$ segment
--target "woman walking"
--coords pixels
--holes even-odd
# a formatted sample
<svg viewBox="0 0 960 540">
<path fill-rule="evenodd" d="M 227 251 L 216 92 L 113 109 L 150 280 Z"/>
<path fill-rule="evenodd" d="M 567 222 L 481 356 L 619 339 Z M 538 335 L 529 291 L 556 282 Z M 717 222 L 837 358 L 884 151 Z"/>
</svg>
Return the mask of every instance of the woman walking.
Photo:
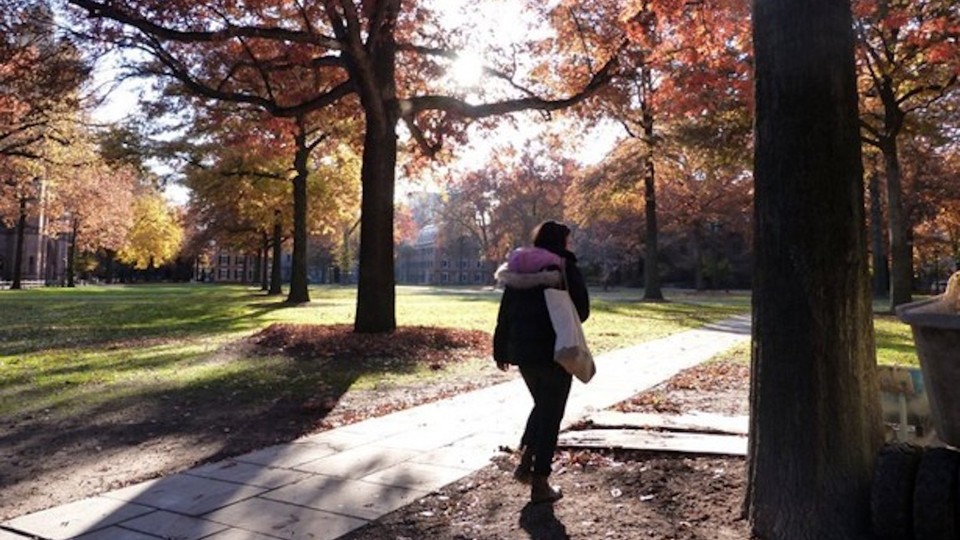
<svg viewBox="0 0 960 540">
<path fill-rule="evenodd" d="M 520 248 L 512 252 L 507 262 L 496 273 L 497 280 L 505 285 L 494 336 L 494 359 L 501 370 L 507 370 L 510 364 L 517 365 L 534 402 L 521 439 L 521 458 L 514 475 L 517 480 L 531 485 L 530 502 L 554 502 L 562 497 L 561 491 L 551 486 L 548 481 L 560 427 L 571 385 L 571 375 L 553 360 L 556 335 L 552 326 L 543 293 L 544 288 L 566 286 L 582 322 L 589 317 L 589 298 L 583 277 L 577 266 L 576 256 L 569 250 L 570 230 L 565 224 L 547 220 L 536 228 L 533 247 Z"/>
</svg>

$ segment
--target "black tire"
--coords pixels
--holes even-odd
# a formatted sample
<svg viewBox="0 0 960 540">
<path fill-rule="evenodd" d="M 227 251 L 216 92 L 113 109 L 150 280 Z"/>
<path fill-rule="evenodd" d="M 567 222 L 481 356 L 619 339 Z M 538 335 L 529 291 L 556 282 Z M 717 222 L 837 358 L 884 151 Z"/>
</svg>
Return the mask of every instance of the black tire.
<svg viewBox="0 0 960 540">
<path fill-rule="evenodd" d="M 903 443 L 886 444 L 880 451 L 875 466 L 871 491 L 871 518 L 874 535 L 878 540 L 913 540 L 913 505 L 915 481 L 923 450 L 916 446 Z"/>
<path fill-rule="evenodd" d="M 929 448 L 924 453 L 919 466 L 915 482 L 913 522 L 915 540 L 958 540 L 957 506 L 958 502 L 958 471 L 960 471 L 960 454 L 947 448 Z"/>
</svg>

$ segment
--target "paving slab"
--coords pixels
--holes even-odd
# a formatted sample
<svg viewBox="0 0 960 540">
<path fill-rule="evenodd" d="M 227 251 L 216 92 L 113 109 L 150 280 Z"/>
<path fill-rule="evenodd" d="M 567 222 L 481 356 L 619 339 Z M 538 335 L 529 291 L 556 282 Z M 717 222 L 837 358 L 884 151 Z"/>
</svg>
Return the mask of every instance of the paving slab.
<svg viewBox="0 0 960 540">
<path fill-rule="evenodd" d="M 149 535 L 117 526 L 107 528 L 74 538 L 74 540 L 157 540 L 158 536 Z"/>
<path fill-rule="evenodd" d="M 163 511 L 158 511 L 123 522 L 120 526 L 139 532 L 150 534 L 169 540 L 196 540 L 227 529 L 225 525 L 192 516 L 186 516 Z"/>
<path fill-rule="evenodd" d="M 425 422 L 408 431 L 395 434 L 381 439 L 374 444 L 378 446 L 421 451 L 431 451 L 453 443 L 472 434 L 476 430 L 468 425 L 452 425 L 443 421 L 440 416 L 435 422 Z"/>
<path fill-rule="evenodd" d="M 488 458 L 494 455 L 503 447 L 514 448 L 518 446 L 522 435 L 522 429 L 520 427 L 511 433 L 493 432 L 479 432 L 460 440 L 449 446 L 453 449 L 460 450 L 466 453 L 472 452 L 484 455 Z"/>
<path fill-rule="evenodd" d="M 394 412 L 384 416 L 372 418 L 337 428 L 340 432 L 367 437 L 371 441 L 384 437 L 411 430 L 423 422 L 424 417 L 412 408 Z"/>
<path fill-rule="evenodd" d="M 232 458 L 235 461 L 255 464 L 279 468 L 287 468 L 292 469 L 304 463 L 332 455 L 337 453 L 338 449 L 326 444 L 315 444 L 289 443 L 270 447 Z"/>
<path fill-rule="evenodd" d="M 300 465 L 298 469 L 309 472 L 343 478 L 359 478 L 410 459 L 418 455 L 417 451 L 368 445 L 347 450 L 337 454 Z"/>
<path fill-rule="evenodd" d="M 47 539 L 64 540 L 92 531 L 103 529 L 120 522 L 154 511 L 148 506 L 100 496 L 83 500 L 20 517 L 3 523 L 4 526 L 25 533 Z"/>
<path fill-rule="evenodd" d="M 103 497 L 135 503 L 178 513 L 197 516 L 264 492 L 266 489 L 180 474 L 153 480 L 104 494 Z"/>
<path fill-rule="evenodd" d="M 472 472 L 464 469 L 408 462 L 404 462 L 362 477 L 365 481 L 431 492 L 468 475 Z"/>
<path fill-rule="evenodd" d="M 18 534 L 4 530 L 0 529 L 0 540 L 30 540 L 31 537 L 23 535 Z"/>
<path fill-rule="evenodd" d="M 272 489 L 298 482 L 312 476 L 308 473 L 286 469 L 276 468 L 250 463 L 245 463 L 231 459 L 188 470 L 184 474 L 257 487 Z"/>
<path fill-rule="evenodd" d="M 296 442 L 328 447 L 338 451 L 343 451 L 370 443 L 383 437 L 384 433 L 376 433 L 371 428 L 370 433 L 355 433 L 342 428 L 337 428 L 302 437 Z"/>
<path fill-rule="evenodd" d="M 356 517 L 368 520 L 373 520 L 427 495 L 427 491 L 385 485 L 356 480 L 317 476 L 311 479 L 267 493 L 263 498 Z"/>
<path fill-rule="evenodd" d="M 236 528 L 229 528 L 206 538 L 203 540 L 276 540 L 278 537 L 263 535 L 259 533 Z"/>
<path fill-rule="evenodd" d="M 481 449 L 468 446 L 455 446 L 451 445 L 429 452 L 420 454 L 409 461 L 413 463 L 433 465 L 444 467 L 463 469 L 469 471 L 475 471 L 491 463 L 492 446 L 486 446 Z"/>
<path fill-rule="evenodd" d="M 211 513 L 203 517 L 209 520 L 230 525 L 235 528 L 290 540 L 332 540 L 367 524 L 367 520 L 270 500 L 258 497 L 246 500 Z"/>
</svg>

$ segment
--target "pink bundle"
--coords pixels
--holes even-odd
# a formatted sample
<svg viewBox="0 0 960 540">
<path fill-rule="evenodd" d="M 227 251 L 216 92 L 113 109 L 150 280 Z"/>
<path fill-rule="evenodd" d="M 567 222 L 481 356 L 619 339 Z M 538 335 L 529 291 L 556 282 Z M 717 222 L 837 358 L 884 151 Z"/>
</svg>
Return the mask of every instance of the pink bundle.
<svg viewBox="0 0 960 540">
<path fill-rule="evenodd" d="M 537 247 L 521 247 L 512 251 L 508 257 L 507 266 L 509 271 L 520 273 L 531 273 L 538 272 L 550 266 L 556 266 L 562 269 L 564 265 L 564 259 L 560 256 L 553 253 L 545 249 Z"/>
</svg>

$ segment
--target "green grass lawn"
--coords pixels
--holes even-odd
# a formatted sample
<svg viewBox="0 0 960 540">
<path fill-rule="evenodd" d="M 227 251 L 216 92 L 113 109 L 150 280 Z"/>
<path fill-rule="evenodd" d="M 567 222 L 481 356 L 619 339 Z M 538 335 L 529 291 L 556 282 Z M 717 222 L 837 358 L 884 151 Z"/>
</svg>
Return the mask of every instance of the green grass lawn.
<svg viewBox="0 0 960 540">
<path fill-rule="evenodd" d="M 321 371 L 278 355 L 248 357 L 232 345 L 274 322 L 322 324 L 351 324 L 354 316 L 355 288 L 327 286 L 311 288 L 312 303 L 294 308 L 249 287 L 193 284 L 185 285 L 92 286 L 73 289 L 38 289 L 0 292 L 0 417 L 24 414 L 75 414 L 119 403 L 132 404 L 142 395 L 162 396 L 168 393 L 200 399 L 212 390 L 241 402 L 258 402 L 282 395 L 305 396 L 338 378 L 327 366 Z M 591 317 L 584 327 L 595 354 L 649 340 L 749 311 L 749 295 L 741 293 L 684 294 L 667 292 L 669 303 L 640 303 L 638 290 L 593 292 Z M 461 288 L 397 287 L 397 321 L 400 326 L 439 326 L 493 331 L 500 295 L 495 291 Z M 909 328 L 890 318 L 878 317 L 877 332 L 881 362 L 915 363 Z M 390 374 L 375 371 L 351 375 L 343 384 L 374 385 Z M 412 370 L 403 377 L 425 376 L 422 371 Z"/>
</svg>

